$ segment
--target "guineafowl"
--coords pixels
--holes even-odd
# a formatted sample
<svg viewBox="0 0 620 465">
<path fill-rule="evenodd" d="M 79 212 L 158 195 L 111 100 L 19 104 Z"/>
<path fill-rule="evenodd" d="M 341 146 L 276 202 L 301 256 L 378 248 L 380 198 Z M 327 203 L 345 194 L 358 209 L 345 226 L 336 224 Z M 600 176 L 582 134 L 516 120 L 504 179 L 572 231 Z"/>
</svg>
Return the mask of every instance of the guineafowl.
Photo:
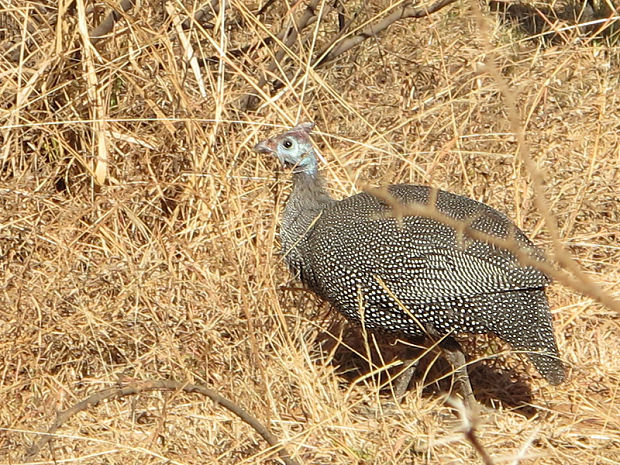
<svg viewBox="0 0 620 465">
<path fill-rule="evenodd" d="M 311 290 L 326 300 L 349 320 L 362 324 L 368 329 L 400 333 L 405 337 L 430 336 L 437 339 L 455 369 L 466 401 L 473 402 L 474 398 L 460 346 L 452 336 L 461 333 L 491 333 L 510 344 L 515 350 L 527 353 L 537 370 L 552 384 L 557 385 L 565 380 L 565 370 L 558 353 L 545 288 L 551 280 L 533 266 L 522 266 L 514 253 L 489 242 L 468 237 L 436 219 L 421 215 L 394 215 L 394 204 L 382 195 L 362 193 L 340 200 L 333 199 L 327 192 L 317 166 L 317 155 L 310 139 L 313 123 L 304 123 L 255 145 L 256 152 L 275 154 L 284 166 L 292 169 L 293 189 L 283 212 L 280 235 L 285 260 L 292 272 Z M 423 186 L 401 184 L 388 186 L 384 193 L 400 205 L 429 205 L 445 217 L 467 223 L 471 229 L 500 239 L 513 239 L 520 249 L 534 259 L 543 260 L 543 255 L 505 215 L 484 204 L 465 197 Z"/>
</svg>

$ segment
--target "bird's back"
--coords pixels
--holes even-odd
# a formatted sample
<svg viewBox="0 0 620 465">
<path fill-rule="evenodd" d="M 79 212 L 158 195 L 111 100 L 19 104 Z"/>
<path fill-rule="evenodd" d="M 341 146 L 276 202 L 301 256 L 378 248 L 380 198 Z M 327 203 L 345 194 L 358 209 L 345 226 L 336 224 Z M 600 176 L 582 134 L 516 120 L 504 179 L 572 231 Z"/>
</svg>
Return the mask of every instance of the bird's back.
<svg viewBox="0 0 620 465">
<path fill-rule="evenodd" d="M 406 288 L 409 302 L 423 304 L 445 299 L 469 297 L 474 295 L 545 287 L 550 281 L 543 273 L 532 267 L 523 267 L 512 252 L 490 243 L 471 239 L 465 235 L 459 238 L 453 228 L 430 218 L 419 216 L 404 216 L 401 222 L 393 213 L 391 206 L 370 193 L 362 193 L 328 205 L 308 232 L 305 244 L 307 259 L 313 269 L 321 269 L 320 283 L 327 286 L 335 275 L 378 277 L 394 286 Z M 543 259 L 543 255 L 505 215 L 477 201 L 443 191 L 437 191 L 436 206 L 439 212 L 453 219 L 467 222 L 474 229 L 499 238 L 514 238 L 519 247 L 534 258 Z M 389 193 L 400 204 L 427 204 L 432 190 L 425 186 L 397 185 L 389 187 Z M 330 272 L 332 265 L 349 268 L 338 273 Z"/>
</svg>

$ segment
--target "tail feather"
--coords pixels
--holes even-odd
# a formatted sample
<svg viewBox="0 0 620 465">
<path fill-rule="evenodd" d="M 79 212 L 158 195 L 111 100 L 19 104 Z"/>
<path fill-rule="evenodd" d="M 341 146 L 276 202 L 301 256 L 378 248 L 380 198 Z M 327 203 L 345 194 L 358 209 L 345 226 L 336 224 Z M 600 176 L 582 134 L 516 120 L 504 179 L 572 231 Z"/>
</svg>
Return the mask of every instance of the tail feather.
<svg viewBox="0 0 620 465">
<path fill-rule="evenodd" d="M 500 338 L 508 343 L 516 350 L 525 352 L 540 374 L 552 385 L 558 385 L 566 379 L 565 367 L 561 360 L 553 331 L 552 322 L 547 298 L 544 289 L 534 289 L 527 291 L 518 291 L 495 294 L 491 300 L 495 311 L 489 314 L 501 315 L 500 319 L 495 317 L 492 321 L 487 320 L 488 328 Z"/>
</svg>

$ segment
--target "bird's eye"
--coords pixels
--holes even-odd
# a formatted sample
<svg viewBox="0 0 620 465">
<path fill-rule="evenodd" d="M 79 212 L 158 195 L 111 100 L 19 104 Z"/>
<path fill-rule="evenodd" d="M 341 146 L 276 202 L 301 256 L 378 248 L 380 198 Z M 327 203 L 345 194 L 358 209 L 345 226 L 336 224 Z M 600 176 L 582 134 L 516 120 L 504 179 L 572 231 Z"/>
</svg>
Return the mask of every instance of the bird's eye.
<svg viewBox="0 0 620 465">
<path fill-rule="evenodd" d="M 293 144 L 291 140 L 288 139 L 283 142 L 283 144 L 284 148 L 289 149 L 293 146 Z"/>
</svg>

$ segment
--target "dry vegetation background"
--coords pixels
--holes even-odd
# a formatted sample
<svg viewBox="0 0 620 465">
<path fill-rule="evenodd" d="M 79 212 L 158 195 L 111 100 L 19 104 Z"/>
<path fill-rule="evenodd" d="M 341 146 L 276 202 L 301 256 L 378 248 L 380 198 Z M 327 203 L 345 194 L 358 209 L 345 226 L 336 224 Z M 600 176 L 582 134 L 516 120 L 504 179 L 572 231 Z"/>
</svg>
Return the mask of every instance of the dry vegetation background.
<svg viewBox="0 0 620 465">
<path fill-rule="evenodd" d="M 30 458 L 24 454 L 62 411 L 102 389 L 156 378 L 205 384 L 244 408 L 271 429 L 298 463 L 365 464 L 479 463 L 482 459 L 460 430 L 462 422 L 440 393 L 450 387 L 450 373 L 431 357 L 398 410 L 381 415 L 372 414 L 391 398 L 376 351 L 370 364 L 363 344 L 326 307 L 293 282 L 278 253 L 277 221 L 290 185 L 275 162 L 250 151 L 258 140 L 298 121 L 315 120 L 319 126 L 315 139 L 328 163 L 323 168 L 334 196 L 343 197 L 370 185 L 405 182 L 429 184 L 478 199 L 511 215 L 530 237 L 553 256 L 549 230 L 535 205 L 530 174 L 523 165 L 497 82 L 482 70 L 489 55 L 517 95 L 519 111 L 531 154 L 544 177 L 547 204 L 557 220 L 562 244 L 609 296 L 620 296 L 620 52 L 610 37 L 594 38 L 567 21 L 531 11 L 553 33 L 531 34 L 506 15 L 483 6 L 482 15 L 490 31 L 490 43 L 481 33 L 475 6 L 460 0 L 427 18 L 398 21 L 385 32 L 314 70 L 309 59 L 339 32 L 335 13 L 309 26 L 273 70 L 265 87 L 257 86 L 278 47 L 276 42 L 244 50 L 279 32 L 284 22 L 304 12 L 305 3 L 277 1 L 260 13 L 257 1 L 233 0 L 216 15 L 188 21 L 206 2 L 142 2 L 119 17 L 112 33 L 86 48 L 87 36 L 110 11 L 112 2 L 1 2 L 0 19 L 0 97 L 0 463 L 187 464 L 279 463 L 277 455 L 252 428 L 206 397 L 175 391 L 157 391 L 103 401 L 74 415 L 57 430 L 55 441 Z M 620 326 L 617 312 L 556 282 L 549 291 L 560 349 L 571 371 L 566 385 L 549 387 L 519 355 L 511 354 L 493 338 L 465 338 L 472 360 L 485 358 L 470 369 L 477 397 L 490 408 L 480 413 L 477 434 L 492 463 L 551 464 L 620 464 Z M 387 12 L 388 1 L 345 2 L 345 17 L 361 24 Z M 243 108 L 248 92 L 258 95 L 256 109 Z M 272 82 L 279 77 L 285 84 L 275 91 Z M 381 352 L 389 362 L 390 343 Z M 432 379 L 446 375 L 439 387 Z"/>
</svg>

